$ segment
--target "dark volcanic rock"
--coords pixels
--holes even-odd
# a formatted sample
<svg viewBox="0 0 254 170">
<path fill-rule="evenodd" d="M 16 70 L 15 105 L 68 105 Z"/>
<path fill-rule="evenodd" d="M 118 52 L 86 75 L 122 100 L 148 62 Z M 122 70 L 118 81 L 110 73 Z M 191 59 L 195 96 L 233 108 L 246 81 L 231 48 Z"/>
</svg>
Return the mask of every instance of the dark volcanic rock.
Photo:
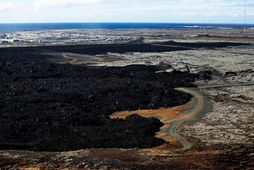
<svg viewBox="0 0 254 170">
<path fill-rule="evenodd" d="M 184 48 L 205 48 L 209 49 L 220 48 L 231 47 L 245 45 L 249 45 L 248 43 L 244 43 L 228 42 L 181 42 L 170 41 L 166 42 L 163 42 L 158 44 L 168 45 L 172 45 Z"/>
<path fill-rule="evenodd" d="M 24 51 L 14 48 L 13 50 L 11 49 L 1 49 L 0 66 L 0 149 L 19 149 L 42 150 L 56 151 L 73 150 L 91 147 L 97 148 L 114 147 L 129 148 L 138 147 L 143 148 L 161 145 L 164 141 L 153 137 L 162 125 L 157 119 L 152 118 L 148 119 L 135 115 L 129 117 L 125 120 L 120 119 L 116 120 L 110 120 L 109 115 L 117 111 L 157 108 L 173 106 L 183 104 L 190 100 L 191 96 L 175 91 L 174 87 L 191 86 L 196 76 L 192 74 L 174 71 L 173 73 L 154 73 L 160 68 L 156 66 L 135 65 L 124 67 L 94 67 L 53 64 L 46 60 L 48 57 L 37 53 L 34 49 Z"/>
</svg>

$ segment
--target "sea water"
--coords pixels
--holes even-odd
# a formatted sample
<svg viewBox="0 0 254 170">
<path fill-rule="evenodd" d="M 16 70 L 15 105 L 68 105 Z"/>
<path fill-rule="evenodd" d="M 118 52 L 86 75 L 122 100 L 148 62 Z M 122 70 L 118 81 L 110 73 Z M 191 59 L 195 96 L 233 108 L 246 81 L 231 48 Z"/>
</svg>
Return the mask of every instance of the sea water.
<svg viewBox="0 0 254 170">
<path fill-rule="evenodd" d="M 47 30 L 47 29 L 51 30 L 56 29 L 132 29 L 130 28 L 137 29 L 151 29 L 170 28 L 174 28 L 178 29 L 189 28 L 195 27 L 196 28 L 205 26 L 212 29 L 214 27 L 243 27 L 243 25 L 239 24 L 213 24 L 191 23 L 18 23 L 12 24 L 0 24 L 0 32 L 9 32 L 26 31 Z M 254 25 L 245 25 L 248 26 L 254 26 Z"/>
</svg>

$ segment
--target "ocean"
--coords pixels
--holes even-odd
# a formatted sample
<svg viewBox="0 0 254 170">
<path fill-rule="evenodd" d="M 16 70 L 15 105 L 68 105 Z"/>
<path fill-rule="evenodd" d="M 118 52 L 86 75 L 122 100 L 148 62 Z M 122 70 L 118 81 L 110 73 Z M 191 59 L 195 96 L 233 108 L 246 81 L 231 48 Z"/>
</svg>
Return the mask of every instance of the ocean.
<svg viewBox="0 0 254 170">
<path fill-rule="evenodd" d="M 166 28 L 179 28 L 190 27 L 207 26 L 211 26 L 236 27 L 243 27 L 244 25 L 238 24 L 211 24 L 181 23 L 23 23 L 18 24 L 14 23 L 16 24 L 0 24 L 0 32 L 7 32 L 28 31 L 42 30 L 53 29 L 129 29 L 133 28 L 133 29 L 137 28 L 142 29 L 142 28 L 146 29 L 147 28 L 151 29 Z M 254 26 L 254 25 L 246 25 L 247 26 Z"/>
</svg>

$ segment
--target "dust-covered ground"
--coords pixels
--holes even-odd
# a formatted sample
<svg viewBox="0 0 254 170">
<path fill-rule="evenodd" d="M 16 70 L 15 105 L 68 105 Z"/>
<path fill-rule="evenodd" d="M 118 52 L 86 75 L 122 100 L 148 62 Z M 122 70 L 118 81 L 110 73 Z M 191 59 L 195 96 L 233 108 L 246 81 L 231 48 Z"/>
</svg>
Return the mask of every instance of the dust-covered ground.
<svg viewBox="0 0 254 170">
<path fill-rule="evenodd" d="M 254 88 L 252 84 L 254 80 L 254 49 L 253 40 L 254 32 L 250 29 L 244 34 L 238 29 L 217 29 L 151 30 L 123 30 L 111 31 L 110 35 L 127 35 L 133 38 L 129 41 L 114 45 L 82 46 L 84 45 L 62 47 L 62 46 L 46 48 L 45 47 L 31 48 L 27 50 L 43 57 L 51 63 L 66 65 L 70 64 L 80 69 L 79 67 L 103 66 L 107 70 L 109 66 L 126 66 L 121 69 L 124 74 L 128 72 L 129 65 L 137 64 L 148 65 L 161 65 L 155 69 L 149 72 L 151 66 L 143 66 L 145 71 L 136 70 L 135 75 L 147 74 L 146 79 L 151 79 L 157 83 L 163 81 L 176 70 L 191 74 L 199 73 L 199 78 L 194 84 L 209 98 L 209 112 L 203 117 L 191 123 L 184 123 L 179 127 L 180 134 L 186 137 L 193 145 L 191 150 L 180 152 L 174 150 L 182 146 L 172 136 L 172 142 L 165 148 L 155 148 L 149 149 L 149 145 L 144 149 L 98 149 L 76 148 L 84 150 L 65 152 L 51 152 L 11 151 L 1 150 L 0 155 L 0 165 L 4 168 L 45 168 L 60 169 L 64 168 L 83 169 L 186 169 L 253 169 L 254 149 L 253 143 L 254 139 Z M 8 76 L 13 81 L 22 81 L 19 76 L 16 80 L 12 71 Z M 167 76 L 153 80 L 154 72 Z M 13 99 L 15 94 L 10 94 L 1 100 Z M 13 52 L 13 49 L 1 49 L 1 54 L 7 53 L 9 51 Z M 15 53 L 22 53 L 28 49 L 17 48 Z M 6 64 L 12 69 L 13 61 L 0 66 L 4 69 Z M 1 89 L 3 94 L 5 89 L 10 89 L 13 82 Z M 151 100 L 155 95 L 146 93 L 146 98 Z M 46 73 L 40 70 L 39 76 L 43 77 Z M 143 108 L 148 109 L 156 106 L 148 107 L 146 101 Z M 8 126 L 1 126 L 1 131 L 7 130 Z M 132 132 L 126 140 L 132 141 Z M 131 103 L 137 104 L 132 96 Z M 182 81 L 179 86 L 188 85 Z M 7 143 L 8 149 L 16 149 L 9 147 L 11 143 Z M 15 55 L 2 55 L 7 58 Z M 141 86 L 139 82 L 133 89 Z M 150 90 L 157 91 L 152 85 Z M 231 87 L 219 87 L 226 84 Z M 140 134 L 148 132 L 140 130 Z M 34 79 L 38 79 L 38 74 L 35 75 Z M 58 73 L 64 73 L 64 68 Z M 160 97 L 166 95 L 159 93 Z M 39 60 L 34 60 L 35 65 Z M 18 64 L 15 68 L 21 68 Z M 168 105 L 171 101 L 165 101 Z M 64 108 L 61 104 L 58 108 Z M 7 138 L 3 137 L 2 142 Z M 11 59 L 15 61 L 15 56 Z M 140 81 L 139 76 L 136 81 Z M 123 106 L 128 107 L 128 103 Z M 105 34 L 110 33 L 106 30 Z M 67 71 L 66 75 L 71 74 Z M 237 84 L 242 86 L 233 86 Z"/>
</svg>

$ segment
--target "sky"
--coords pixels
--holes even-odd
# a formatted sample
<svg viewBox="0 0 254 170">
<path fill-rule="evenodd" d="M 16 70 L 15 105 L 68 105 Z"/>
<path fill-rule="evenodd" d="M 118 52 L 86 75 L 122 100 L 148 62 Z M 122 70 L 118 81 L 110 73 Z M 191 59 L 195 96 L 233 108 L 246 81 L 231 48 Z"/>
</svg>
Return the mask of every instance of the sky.
<svg viewBox="0 0 254 170">
<path fill-rule="evenodd" d="M 244 23 L 244 0 L 0 0 L 0 23 L 31 23 L 72 22 L 161 22 L 184 23 Z M 254 0 L 246 0 L 246 23 L 254 24 Z"/>
</svg>

